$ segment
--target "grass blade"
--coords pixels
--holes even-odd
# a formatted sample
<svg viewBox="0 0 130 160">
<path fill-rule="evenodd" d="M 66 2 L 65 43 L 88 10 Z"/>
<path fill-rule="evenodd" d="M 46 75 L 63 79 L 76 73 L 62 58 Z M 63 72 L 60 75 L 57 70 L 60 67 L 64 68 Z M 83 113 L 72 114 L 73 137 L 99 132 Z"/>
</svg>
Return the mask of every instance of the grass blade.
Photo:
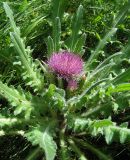
<svg viewBox="0 0 130 160">
<path fill-rule="evenodd" d="M 109 39 L 116 33 L 117 29 L 116 26 L 117 28 L 117 26 L 120 22 L 121 21 L 123 20 L 128 11 L 130 7 L 130 1 L 127 3 L 126 3 L 120 12 L 119 12 L 114 21 L 114 23 L 111 30 L 107 33 L 105 37 L 101 40 L 95 50 L 91 55 L 88 60 L 87 65 L 86 63 L 86 67 L 89 67 L 92 63 L 98 56 L 100 53 L 99 51 L 103 49 L 105 45 L 108 40 Z"/>
</svg>

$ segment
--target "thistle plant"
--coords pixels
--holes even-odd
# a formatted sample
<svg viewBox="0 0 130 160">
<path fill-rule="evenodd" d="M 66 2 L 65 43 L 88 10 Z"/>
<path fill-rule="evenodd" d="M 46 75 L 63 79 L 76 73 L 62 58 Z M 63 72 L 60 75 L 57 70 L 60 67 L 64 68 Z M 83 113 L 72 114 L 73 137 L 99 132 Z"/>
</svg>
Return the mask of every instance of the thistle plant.
<svg viewBox="0 0 130 160">
<path fill-rule="evenodd" d="M 51 22 L 52 28 L 52 35 L 48 35 L 46 42 L 47 46 L 47 60 L 43 62 L 43 61 L 32 58 L 32 51 L 30 47 L 26 47 L 26 38 L 21 38 L 20 28 L 17 27 L 13 16 L 13 12 L 6 2 L 3 5 L 11 27 L 10 35 L 15 52 L 15 56 L 12 65 L 19 67 L 20 75 L 25 85 L 19 86 L 15 84 L 9 85 L 1 79 L 0 84 L 0 93 L 9 103 L 11 107 L 12 113 L 9 117 L 7 113 L 1 113 L 0 116 L 1 135 L 15 135 L 19 134 L 32 143 L 36 148 L 30 155 L 26 155 L 25 159 L 30 160 L 34 160 L 38 158 L 39 154 L 43 156 L 47 160 L 59 159 L 64 160 L 69 159 L 75 159 L 88 160 L 87 156 L 89 152 L 96 155 L 97 159 L 105 160 L 112 159 L 111 153 L 105 153 L 97 147 L 91 141 L 92 137 L 99 138 L 106 141 L 106 145 L 108 145 L 114 141 L 121 143 L 129 142 L 130 132 L 128 125 L 127 120 L 117 124 L 117 122 L 113 120 L 113 115 L 117 116 L 129 106 L 130 88 L 129 78 L 130 80 L 130 68 L 122 70 L 118 73 L 114 74 L 115 69 L 125 58 L 129 58 L 130 48 L 130 44 L 124 47 L 121 51 L 110 56 L 101 62 L 97 63 L 98 58 L 107 42 L 111 40 L 117 30 L 117 27 L 120 22 L 127 14 L 130 4 L 130 2 L 126 4 L 116 17 L 110 30 L 91 53 L 91 54 L 86 62 L 84 58 L 85 54 L 85 43 L 86 35 L 82 30 L 81 26 L 83 18 L 83 5 L 79 6 L 72 20 L 72 25 L 70 37 L 64 41 L 61 38 L 61 23 L 64 13 L 65 4 L 64 0 L 57 0 L 52 2 L 54 14 Z M 122 105 L 121 101 L 125 102 Z"/>
</svg>

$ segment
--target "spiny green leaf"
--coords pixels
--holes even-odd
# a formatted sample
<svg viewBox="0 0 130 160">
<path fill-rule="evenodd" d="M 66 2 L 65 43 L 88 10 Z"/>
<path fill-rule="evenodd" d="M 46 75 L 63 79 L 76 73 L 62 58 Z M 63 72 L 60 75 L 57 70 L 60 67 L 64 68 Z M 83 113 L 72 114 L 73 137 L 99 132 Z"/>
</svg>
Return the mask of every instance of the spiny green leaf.
<svg viewBox="0 0 130 160">
<path fill-rule="evenodd" d="M 0 94 L 4 96 L 11 104 L 11 105 L 15 107 L 14 112 L 15 115 L 17 115 L 23 112 L 25 112 L 25 118 L 28 119 L 30 118 L 31 110 L 32 112 L 33 107 L 30 100 L 31 100 L 32 97 L 30 93 L 25 93 L 23 90 L 22 92 L 10 87 L 9 87 L 5 84 L 3 84 L 0 80 Z"/>
<path fill-rule="evenodd" d="M 50 85 L 48 89 L 46 89 L 46 90 L 42 96 L 44 99 L 44 103 L 52 109 L 52 108 L 55 109 L 60 109 L 60 110 L 64 107 L 66 106 L 65 95 L 64 91 L 62 89 L 58 89 L 55 85 L 51 84 Z"/>
<path fill-rule="evenodd" d="M 82 93 L 79 97 L 81 98 L 87 94 L 91 92 L 90 91 L 100 84 L 108 80 L 108 78 L 104 78 L 106 79 L 102 79 L 98 81 L 93 84 Z M 85 84 L 84 85 L 85 87 Z"/>
<path fill-rule="evenodd" d="M 129 91 L 130 89 L 130 83 L 122 83 L 124 84 L 120 84 L 116 86 L 112 86 L 108 88 L 107 94 L 115 93 L 118 92 Z"/>
<path fill-rule="evenodd" d="M 126 142 L 124 141 L 129 141 L 130 133 L 130 129 L 129 129 L 125 127 L 121 127 L 116 125 L 116 123 L 111 121 L 112 120 L 107 119 L 99 120 L 93 120 L 82 118 L 84 119 L 76 118 L 77 119 L 73 119 L 74 124 L 73 129 L 74 127 L 74 131 L 79 133 L 80 132 L 86 131 L 87 134 L 88 132 L 94 136 L 97 136 L 99 134 L 105 135 L 106 142 L 109 144 L 110 143 L 114 140 L 115 137 L 117 140 L 117 136 L 119 137 L 121 143 Z M 113 136 L 115 136 L 116 134 L 116 137 Z"/>
<path fill-rule="evenodd" d="M 125 142 L 127 138 L 127 133 L 126 132 L 121 130 L 120 133 L 120 141 L 122 144 L 125 143 Z"/>
<path fill-rule="evenodd" d="M 27 81 L 26 85 L 29 85 L 34 88 L 34 91 L 41 91 L 43 89 L 44 79 L 40 72 L 40 70 L 35 62 L 34 63 L 31 56 L 32 50 L 28 47 L 26 48 L 23 40 L 20 36 L 20 31 L 17 27 L 14 21 L 13 14 L 12 10 L 10 8 L 6 2 L 5 1 L 4 6 L 6 13 L 10 20 L 11 26 L 13 30 L 10 34 L 13 44 L 16 50 L 18 55 L 19 55 L 19 60 L 17 61 L 21 61 L 22 65 L 22 69 L 23 69 L 22 75 L 23 79 Z"/>
<path fill-rule="evenodd" d="M 47 128 L 42 135 L 41 143 L 41 147 L 45 150 L 46 158 L 48 160 L 53 160 L 54 159 L 56 155 L 56 151 L 57 147 L 55 141 L 54 143 L 53 138 L 49 133 L 48 128 Z"/>
<path fill-rule="evenodd" d="M 53 32 L 54 46 L 54 51 L 57 52 L 59 51 L 60 47 L 60 41 L 61 31 L 61 27 L 60 18 L 58 17 L 56 17 L 53 25 Z"/>
<path fill-rule="evenodd" d="M 72 34 L 69 41 L 67 45 L 68 47 L 69 49 L 70 47 L 70 51 L 74 52 L 75 48 L 76 45 L 79 39 L 78 37 L 80 28 L 81 28 L 81 24 L 83 15 L 83 7 L 81 4 L 78 8 L 76 15 L 73 17 L 72 28 Z"/>
<path fill-rule="evenodd" d="M 110 38 L 116 33 L 117 29 L 118 28 L 112 28 L 105 36 L 101 41 L 100 39 L 100 41 L 94 52 L 91 54 L 86 64 L 86 68 L 90 65 L 91 65 L 94 60 L 96 59 L 100 52 L 100 50 L 102 50 L 109 38 Z"/>
<path fill-rule="evenodd" d="M 124 72 L 120 74 L 115 78 L 110 82 L 115 85 L 123 82 L 128 82 L 128 81 L 130 78 L 130 68 L 128 69 Z"/>
<path fill-rule="evenodd" d="M 111 61 L 116 61 L 117 63 L 117 59 L 120 57 L 122 57 L 123 53 L 121 52 L 117 52 L 119 53 L 116 53 L 112 55 L 107 58 L 102 62 L 98 65 L 94 71 L 97 72 L 95 71 L 103 67 L 109 63 Z"/>
<path fill-rule="evenodd" d="M 17 28 L 15 23 L 14 20 L 13 13 L 9 6 L 8 7 L 8 3 L 6 2 L 4 2 L 3 5 L 4 8 L 7 16 L 10 20 L 11 25 L 15 32 L 19 35 L 20 33 L 19 28 Z"/>
<path fill-rule="evenodd" d="M 113 67 L 114 65 L 115 67 L 115 63 L 112 62 L 112 63 L 107 64 L 100 68 L 93 71 L 88 78 L 87 81 L 92 81 L 92 79 L 97 78 L 98 75 L 98 79 L 106 78 L 110 72 L 110 71 Z"/>
<path fill-rule="evenodd" d="M 48 56 L 49 56 L 55 51 L 54 46 L 54 41 L 51 37 L 50 35 L 47 39 L 47 46 Z"/>
<path fill-rule="evenodd" d="M 54 160 L 54 159 L 56 155 L 56 151 L 57 147 L 55 142 L 54 141 L 52 136 L 49 130 L 49 126 L 45 127 L 46 125 L 43 128 L 39 129 L 40 128 L 35 128 L 30 131 L 27 133 L 26 133 L 25 137 L 31 142 L 32 142 L 33 145 L 38 145 L 45 151 L 46 159 L 47 160 Z"/>
<path fill-rule="evenodd" d="M 76 53 L 82 56 L 84 54 L 83 51 L 83 46 L 85 45 L 86 35 L 85 33 L 81 35 L 78 40 L 75 46 L 74 53 Z"/>
<path fill-rule="evenodd" d="M 112 142 L 112 141 L 114 133 L 112 131 L 110 127 L 106 127 L 105 130 L 105 139 L 108 145 L 109 144 Z"/>
</svg>

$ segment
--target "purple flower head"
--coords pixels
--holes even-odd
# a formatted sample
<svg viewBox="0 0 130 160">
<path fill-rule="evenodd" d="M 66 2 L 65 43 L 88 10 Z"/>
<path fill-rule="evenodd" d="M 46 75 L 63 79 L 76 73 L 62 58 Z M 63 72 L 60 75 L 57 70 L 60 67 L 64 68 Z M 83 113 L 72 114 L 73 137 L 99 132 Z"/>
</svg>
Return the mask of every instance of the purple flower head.
<svg viewBox="0 0 130 160">
<path fill-rule="evenodd" d="M 83 70 L 83 61 L 80 56 L 77 55 L 73 53 L 66 51 L 63 52 L 53 53 L 49 60 L 48 59 L 48 63 L 49 67 L 53 70 L 52 71 L 61 76 L 61 77 L 67 79 L 65 80 L 71 79 L 76 76 L 80 74 Z"/>
<path fill-rule="evenodd" d="M 77 86 L 77 81 L 74 80 L 70 80 L 69 79 L 67 88 L 71 90 L 72 91 L 77 89 L 78 85 Z"/>
</svg>

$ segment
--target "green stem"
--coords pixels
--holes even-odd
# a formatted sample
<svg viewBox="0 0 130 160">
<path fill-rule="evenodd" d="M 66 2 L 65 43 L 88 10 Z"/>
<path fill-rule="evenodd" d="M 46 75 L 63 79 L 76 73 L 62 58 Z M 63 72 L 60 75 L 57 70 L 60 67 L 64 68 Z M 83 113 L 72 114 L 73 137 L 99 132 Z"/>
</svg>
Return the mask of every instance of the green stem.
<svg viewBox="0 0 130 160">
<path fill-rule="evenodd" d="M 73 138 L 74 140 L 75 141 L 81 145 L 82 146 L 86 148 L 97 155 L 98 158 L 102 160 L 113 160 L 111 158 L 107 156 L 99 150 L 93 146 L 85 140 L 85 143 L 83 140 L 75 138 Z"/>
<path fill-rule="evenodd" d="M 77 146 L 75 144 L 73 140 L 71 139 L 68 140 L 68 141 L 70 144 L 73 151 L 78 154 L 80 160 L 87 160 L 87 159 Z"/>
<path fill-rule="evenodd" d="M 90 110 L 85 113 L 84 113 L 80 116 L 88 118 L 89 117 L 92 115 L 93 115 L 98 112 L 105 107 L 103 106 L 98 106 Z"/>
<path fill-rule="evenodd" d="M 38 146 L 34 151 L 33 150 L 29 156 L 28 156 L 26 160 L 37 160 L 37 156 L 38 158 L 40 151 L 41 153 L 41 150 Z"/>
<path fill-rule="evenodd" d="M 63 82 L 61 78 L 58 78 L 58 86 L 59 88 L 63 88 Z"/>
<path fill-rule="evenodd" d="M 65 127 L 61 130 L 60 135 L 60 140 L 61 154 L 61 159 L 63 160 L 67 160 L 68 158 L 67 149 L 67 145 L 66 144 L 64 135 L 65 131 Z"/>
</svg>

